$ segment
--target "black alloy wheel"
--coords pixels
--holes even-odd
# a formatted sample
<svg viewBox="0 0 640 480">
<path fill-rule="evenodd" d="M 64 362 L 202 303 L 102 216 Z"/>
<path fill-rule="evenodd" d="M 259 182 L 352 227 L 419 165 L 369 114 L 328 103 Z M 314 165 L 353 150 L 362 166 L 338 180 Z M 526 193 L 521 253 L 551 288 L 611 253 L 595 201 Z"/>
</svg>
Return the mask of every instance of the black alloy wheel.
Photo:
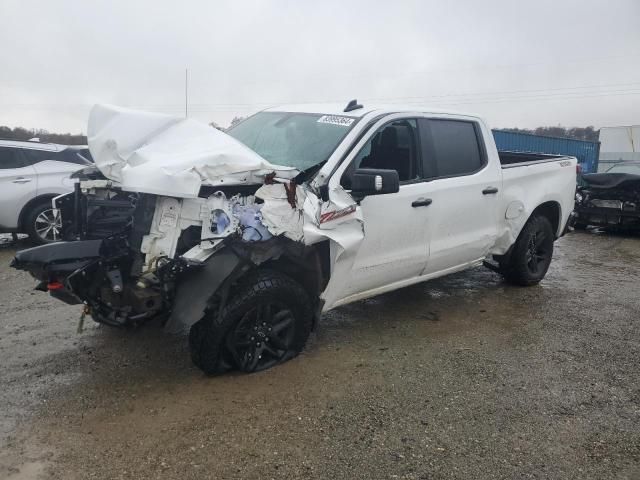
<svg viewBox="0 0 640 480">
<path fill-rule="evenodd" d="M 549 243 L 547 241 L 547 232 L 545 232 L 544 228 L 539 228 L 531 234 L 529 240 L 526 255 L 526 260 L 527 266 L 531 274 L 535 276 L 547 268 L 552 250 L 548 247 Z"/>
<path fill-rule="evenodd" d="M 296 324 L 293 312 L 281 303 L 265 300 L 244 314 L 234 329 L 227 337 L 227 347 L 234 359 L 238 369 L 244 372 L 255 372 L 269 368 L 281 362 L 292 347 L 295 337 L 295 330 Z"/>
<path fill-rule="evenodd" d="M 523 228 L 510 253 L 501 264 L 501 270 L 506 280 L 516 285 L 529 286 L 537 284 L 545 277 L 553 255 L 554 237 L 554 232 L 549 219 L 541 215 L 534 214 Z"/>
</svg>

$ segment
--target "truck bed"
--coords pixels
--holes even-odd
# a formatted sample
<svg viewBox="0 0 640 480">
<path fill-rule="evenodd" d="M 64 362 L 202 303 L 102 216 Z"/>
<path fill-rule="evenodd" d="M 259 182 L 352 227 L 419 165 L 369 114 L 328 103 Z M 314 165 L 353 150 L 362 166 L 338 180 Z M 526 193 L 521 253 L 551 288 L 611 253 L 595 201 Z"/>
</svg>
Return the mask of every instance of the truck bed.
<svg viewBox="0 0 640 480">
<path fill-rule="evenodd" d="M 502 167 L 504 168 L 522 165 L 527 165 L 535 163 L 539 163 L 557 160 L 557 159 L 565 157 L 562 155 L 555 155 L 527 152 L 499 151 L 498 153 Z"/>
</svg>

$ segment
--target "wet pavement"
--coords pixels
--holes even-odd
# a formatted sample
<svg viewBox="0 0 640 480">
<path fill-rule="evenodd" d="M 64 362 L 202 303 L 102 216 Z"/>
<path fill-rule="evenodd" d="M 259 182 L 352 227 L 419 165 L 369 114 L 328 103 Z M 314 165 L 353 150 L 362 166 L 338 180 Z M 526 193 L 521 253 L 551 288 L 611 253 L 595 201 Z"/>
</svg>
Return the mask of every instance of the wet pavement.
<svg viewBox="0 0 640 480">
<path fill-rule="evenodd" d="M 277 368 L 259 374 L 206 377 L 190 364 L 185 338 L 163 334 L 155 324 L 126 332 L 89 323 L 82 334 L 75 333 L 80 311 L 32 290 L 34 282 L 27 274 L 8 268 L 15 246 L 0 244 L 0 478 L 121 479 L 169 478 L 184 479 L 354 478 L 459 479 L 481 478 L 640 479 L 640 238 L 576 232 L 558 240 L 549 276 L 538 287 L 520 288 L 505 285 L 496 274 L 480 268 L 340 308 L 326 315 L 301 356 Z"/>
</svg>

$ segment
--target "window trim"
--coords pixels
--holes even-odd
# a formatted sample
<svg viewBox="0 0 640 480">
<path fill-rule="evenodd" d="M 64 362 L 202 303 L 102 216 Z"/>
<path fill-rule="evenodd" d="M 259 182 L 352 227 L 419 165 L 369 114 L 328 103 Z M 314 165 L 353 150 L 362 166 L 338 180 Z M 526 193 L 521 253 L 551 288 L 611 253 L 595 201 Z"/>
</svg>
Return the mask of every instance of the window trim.
<svg viewBox="0 0 640 480">
<path fill-rule="evenodd" d="M 23 159 L 25 165 L 29 166 L 33 166 L 47 160 L 55 160 L 54 156 L 58 153 L 55 151 L 45 150 L 34 148 L 20 148 L 20 155 Z M 51 154 L 51 158 L 46 159 L 33 160 L 32 156 L 28 152 L 46 152 Z"/>
<path fill-rule="evenodd" d="M 425 181 L 430 181 L 453 178 L 471 176 L 481 172 L 488 167 L 488 158 L 485 141 L 479 124 L 477 121 L 469 119 L 448 118 L 430 117 L 419 117 L 424 122 L 419 122 L 419 129 L 421 124 L 425 124 L 424 127 L 428 136 L 429 142 L 426 148 L 428 149 L 430 158 L 436 159 L 431 126 L 431 122 L 443 121 L 452 122 L 460 122 L 470 124 L 473 126 L 477 144 L 481 160 L 481 165 L 476 170 L 459 174 L 449 175 L 438 175 L 425 179 Z M 435 161 L 434 169 L 437 175 L 438 165 Z M 423 170 L 424 168 L 426 159 L 423 159 Z"/>
</svg>

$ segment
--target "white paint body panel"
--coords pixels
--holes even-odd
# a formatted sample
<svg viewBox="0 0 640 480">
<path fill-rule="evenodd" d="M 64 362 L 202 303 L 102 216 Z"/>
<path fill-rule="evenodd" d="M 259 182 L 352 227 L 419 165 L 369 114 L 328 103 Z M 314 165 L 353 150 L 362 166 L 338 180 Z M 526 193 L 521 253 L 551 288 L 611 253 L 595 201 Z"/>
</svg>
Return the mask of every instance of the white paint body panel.
<svg viewBox="0 0 640 480">
<path fill-rule="evenodd" d="M 84 165 L 56 160 L 44 160 L 22 168 L 4 169 L 0 168 L 0 226 L 9 231 L 15 231 L 19 226 L 20 215 L 31 200 L 43 195 L 52 196 L 67 193 L 73 190 L 73 181 L 69 176 L 74 172 L 81 169 Z M 2 141 L 2 147 L 8 147 L 23 150 L 35 150 L 41 152 L 58 152 L 64 149 L 68 146 L 53 144 L 45 144 L 11 141 Z"/>
<path fill-rule="evenodd" d="M 333 154 L 314 180 L 317 186 L 328 180 L 330 199 L 341 191 L 340 179 L 348 165 L 368 139 L 382 124 L 394 119 L 423 117 L 466 120 L 479 123 L 487 155 L 487 165 L 480 171 L 472 175 L 440 179 L 402 186 L 399 193 L 365 198 L 356 209 L 363 221 L 364 234 L 357 251 L 334 261 L 332 277 L 322 297 L 325 301 L 324 311 L 412 284 L 446 275 L 479 265 L 487 256 L 505 254 L 536 207 L 546 202 L 556 202 L 560 207 L 560 219 L 556 235 L 560 236 L 574 207 L 576 158 L 565 157 L 549 162 L 502 168 L 491 131 L 480 117 L 429 110 L 418 110 L 391 106 L 362 113 L 359 122 Z M 416 215 L 407 217 L 407 206 L 418 197 L 430 198 L 434 202 Z M 489 186 L 498 188 L 497 194 L 483 195 L 482 191 Z M 412 241 L 422 238 L 425 243 L 418 248 Z M 416 224 L 425 228 L 418 236 L 415 232 Z M 364 128 L 370 128 L 368 135 L 361 135 Z M 407 260 L 412 251 L 415 262 Z M 392 244 L 392 251 L 383 250 Z"/>
<path fill-rule="evenodd" d="M 427 262 L 429 245 L 428 239 L 427 208 L 411 208 L 412 201 L 423 196 L 424 184 L 401 185 L 399 192 L 395 194 L 371 196 L 363 199 L 359 207 L 363 220 L 364 238 L 356 253 L 349 277 L 343 287 L 343 295 L 346 296 L 366 290 L 378 288 L 387 284 L 418 276 L 422 273 Z"/>
<path fill-rule="evenodd" d="M 479 172 L 467 176 L 450 178 L 436 179 L 428 183 L 426 196 L 433 200 L 429 213 L 429 232 L 430 254 L 425 275 L 433 274 L 480 261 L 486 257 L 496 241 L 500 219 L 502 182 L 500 161 L 496 150 L 488 148 L 487 139 L 493 139 L 491 132 L 481 123 L 481 132 L 487 152 L 488 162 Z M 498 193 L 486 195 L 482 193 L 485 188 L 498 188 Z"/>
<path fill-rule="evenodd" d="M 47 160 L 33 164 L 37 177 L 37 195 L 48 194 L 60 194 L 70 192 L 73 188 L 74 179 L 69 178 L 71 174 L 84 167 L 78 164 L 52 160 Z"/>
<path fill-rule="evenodd" d="M 19 216 L 22 209 L 31 199 L 36 197 L 37 193 L 37 178 L 35 169 L 32 165 L 20 168 L 4 169 L 0 169 L 0 226 L 9 229 L 16 229 L 18 225 Z"/>
</svg>

